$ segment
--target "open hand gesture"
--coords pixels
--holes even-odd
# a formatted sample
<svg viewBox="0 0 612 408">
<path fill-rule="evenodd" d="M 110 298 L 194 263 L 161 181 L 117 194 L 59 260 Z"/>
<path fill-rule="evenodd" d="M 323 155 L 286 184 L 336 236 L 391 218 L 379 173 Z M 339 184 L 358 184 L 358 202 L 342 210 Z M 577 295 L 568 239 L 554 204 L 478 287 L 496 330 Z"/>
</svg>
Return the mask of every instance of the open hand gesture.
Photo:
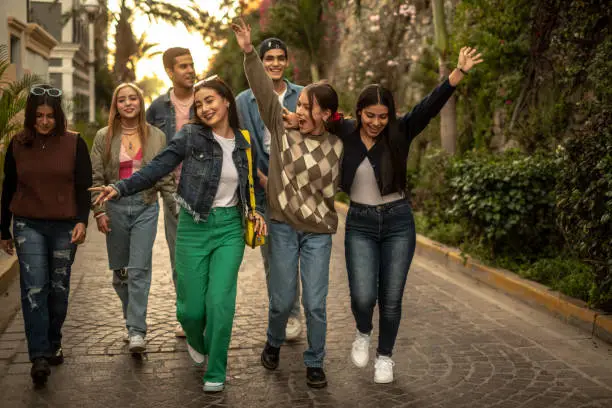
<svg viewBox="0 0 612 408">
<path fill-rule="evenodd" d="M 94 192 L 98 192 L 99 194 L 95 201 L 93 205 L 95 206 L 114 198 L 118 195 L 117 191 L 113 187 L 109 186 L 102 186 L 98 187 L 92 187 L 87 190 Z"/>
<path fill-rule="evenodd" d="M 251 43 L 251 29 L 250 25 L 247 25 L 241 17 L 236 22 L 232 24 L 232 30 L 234 31 L 238 44 L 244 53 L 249 53 L 252 51 L 253 47 Z"/>
<path fill-rule="evenodd" d="M 483 62 L 482 55 L 481 53 L 477 53 L 477 49 L 465 46 L 461 48 L 459 54 L 457 67 L 466 72 L 469 72 L 471 68 L 480 63 Z"/>
</svg>

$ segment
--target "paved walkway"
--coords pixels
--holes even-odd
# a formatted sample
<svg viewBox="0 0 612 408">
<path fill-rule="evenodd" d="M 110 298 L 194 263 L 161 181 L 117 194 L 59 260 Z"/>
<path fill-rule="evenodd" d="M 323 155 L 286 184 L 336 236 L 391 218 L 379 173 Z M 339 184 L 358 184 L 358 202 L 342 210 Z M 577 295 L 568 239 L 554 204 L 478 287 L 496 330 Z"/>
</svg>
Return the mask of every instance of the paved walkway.
<svg viewBox="0 0 612 408">
<path fill-rule="evenodd" d="M 335 237 L 328 303 L 328 350 L 326 365 L 329 387 L 320 391 L 306 387 L 301 354 L 305 347 L 305 339 L 282 348 L 280 369 L 272 373 L 260 366 L 259 355 L 265 340 L 267 308 L 265 283 L 259 251 L 247 249 L 239 278 L 237 309 L 229 360 L 228 385 L 223 394 L 205 395 L 201 389 L 202 371 L 192 366 L 183 341 L 175 339 L 174 295 L 161 223 L 154 253 L 154 276 L 149 305 L 148 354 L 141 359 L 132 358 L 123 341 L 125 334 L 119 301 L 111 286 L 111 274 L 107 269 L 104 239 L 94 228 L 90 228 L 88 242 L 79 249 L 73 273 L 69 314 L 64 329 L 65 364 L 53 369 L 46 389 L 35 390 L 31 384 L 21 316 L 17 315 L 0 338 L 0 407 L 26 407 L 297 407 L 459 407 L 612 408 L 612 346 L 599 342 L 582 332 L 465 278 L 445 271 L 421 258 L 416 258 L 409 276 L 403 310 L 404 314 L 394 356 L 396 382 L 390 385 L 374 385 L 372 363 L 365 369 L 353 368 L 348 356 L 354 332 L 345 271 L 342 232 Z"/>
</svg>

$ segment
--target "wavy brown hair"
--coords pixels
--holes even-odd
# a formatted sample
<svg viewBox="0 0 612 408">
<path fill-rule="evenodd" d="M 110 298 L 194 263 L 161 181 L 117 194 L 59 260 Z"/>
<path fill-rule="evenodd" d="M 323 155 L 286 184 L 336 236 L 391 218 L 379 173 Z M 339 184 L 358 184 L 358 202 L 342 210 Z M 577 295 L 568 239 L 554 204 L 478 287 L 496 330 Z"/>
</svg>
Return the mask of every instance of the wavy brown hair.
<svg viewBox="0 0 612 408">
<path fill-rule="evenodd" d="M 120 115 L 117 108 L 118 93 L 124 88 L 129 87 L 133 89 L 137 93 L 140 103 L 140 112 L 138 116 L 138 132 L 142 147 L 143 152 L 144 152 L 148 136 L 148 128 L 146 120 L 144 96 L 142 91 L 135 83 L 123 83 L 117 86 L 113 94 L 109 115 L 108 128 L 106 136 L 105 155 L 105 159 L 108 163 L 110 159 L 112 140 L 116 133 L 120 135 L 120 132 L 116 132 L 120 124 Z"/>
</svg>

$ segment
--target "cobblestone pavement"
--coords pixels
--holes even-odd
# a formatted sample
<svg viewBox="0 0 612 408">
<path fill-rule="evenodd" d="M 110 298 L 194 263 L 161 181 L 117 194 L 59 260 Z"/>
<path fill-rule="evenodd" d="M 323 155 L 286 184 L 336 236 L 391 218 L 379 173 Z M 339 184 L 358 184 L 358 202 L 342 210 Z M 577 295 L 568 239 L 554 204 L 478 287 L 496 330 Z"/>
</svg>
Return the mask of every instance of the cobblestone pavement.
<svg viewBox="0 0 612 408">
<path fill-rule="evenodd" d="M 372 361 L 366 369 L 353 368 L 348 356 L 354 333 L 344 262 L 343 233 L 335 235 L 328 302 L 328 350 L 326 363 L 329 385 L 327 389 L 313 390 L 306 386 L 301 354 L 305 347 L 305 338 L 282 348 L 280 368 L 274 372 L 267 371 L 259 364 L 259 354 L 264 344 L 267 313 L 266 289 L 259 250 L 247 249 L 239 278 L 237 309 L 229 360 L 228 385 L 224 393 L 206 396 L 201 389 L 201 369 L 193 367 L 186 352 L 185 342 L 174 337 L 175 320 L 174 295 L 163 228 L 160 223 L 154 256 L 154 273 L 149 305 L 148 353 L 141 360 L 130 355 L 123 340 L 126 334 L 119 301 L 111 286 L 111 274 L 107 269 L 104 239 L 94 228 L 90 228 L 88 242 L 79 249 L 73 273 L 69 313 L 64 329 L 65 364 L 54 368 L 46 388 L 37 391 L 31 384 L 21 316 L 17 315 L 0 338 L 0 407 L 280 407 L 503 407 L 612 408 L 612 346 L 594 340 L 585 333 L 469 280 L 446 271 L 422 258 L 416 258 L 409 276 L 403 309 L 403 319 L 394 355 L 396 381 L 389 385 L 374 385 Z"/>
</svg>

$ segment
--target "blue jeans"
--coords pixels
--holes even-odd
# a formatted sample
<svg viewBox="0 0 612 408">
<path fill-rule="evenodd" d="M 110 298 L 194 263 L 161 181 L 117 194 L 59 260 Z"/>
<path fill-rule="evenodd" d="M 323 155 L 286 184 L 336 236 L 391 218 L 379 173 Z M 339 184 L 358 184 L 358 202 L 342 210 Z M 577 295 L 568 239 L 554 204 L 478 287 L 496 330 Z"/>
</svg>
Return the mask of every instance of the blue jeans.
<svg viewBox="0 0 612 408">
<path fill-rule="evenodd" d="M 114 271 L 113 276 L 113 286 L 122 303 L 123 315 L 126 320 L 129 336 L 139 334 L 145 336 L 147 327 L 146 322 L 148 299 L 151 284 L 152 266 L 152 250 L 156 235 L 159 210 L 158 203 L 148 205 L 143 202 L 141 193 L 107 202 L 106 212 L 110 220 L 110 232 L 106 235 L 107 250 L 109 261 L 109 268 Z"/>
<path fill-rule="evenodd" d="M 268 299 L 270 296 L 269 284 L 270 272 L 270 266 L 269 262 L 270 252 L 269 238 L 265 244 L 260 247 L 260 249 L 263 261 L 267 288 L 268 288 Z M 296 294 L 290 314 L 290 317 L 299 318 L 300 312 L 300 285 L 299 280 L 296 279 Z M 270 225 L 270 220 L 266 211 L 265 210 L 265 205 L 264 203 L 264 213 L 266 214 L 265 219 L 267 225 Z"/>
<path fill-rule="evenodd" d="M 76 251 L 76 245 L 71 243 L 72 231 L 75 225 L 75 221 L 52 221 L 15 217 L 13 229 L 20 268 L 21 301 L 30 361 L 43 357 L 50 358 L 61 345 L 62 336 L 61 331 L 67 312 L 71 269 Z"/>
<path fill-rule="evenodd" d="M 370 333 L 373 327 L 372 320 L 374 308 L 378 300 L 379 310 L 379 318 L 378 355 L 391 356 L 400 324 L 404 289 L 408 273 L 415 249 L 416 241 L 415 225 L 411 208 L 408 200 L 402 199 L 385 205 L 371 206 L 351 203 L 346 222 L 345 251 L 351 299 L 351 306 L 358 330 L 362 333 Z"/>
<path fill-rule="evenodd" d="M 285 339 L 285 329 L 295 300 L 298 275 L 298 261 L 302 287 L 302 299 L 306 318 L 307 328 L 308 348 L 304 353 L 304 362 L 307 367 L 322 367 L 325 354 L 326 328 L 326 300 L 328 291 L 329 269 L 332 243 L 331 234 L 308 233 L 297 231 L 289 225 L 272 220 L 268 225 L 270 250 L 269 254 L 270 270 L 269 293 L 270 291 L 269 321 L 267 336 L 268 343 L 274 347 L 280 347 Z"/>
</svg>

